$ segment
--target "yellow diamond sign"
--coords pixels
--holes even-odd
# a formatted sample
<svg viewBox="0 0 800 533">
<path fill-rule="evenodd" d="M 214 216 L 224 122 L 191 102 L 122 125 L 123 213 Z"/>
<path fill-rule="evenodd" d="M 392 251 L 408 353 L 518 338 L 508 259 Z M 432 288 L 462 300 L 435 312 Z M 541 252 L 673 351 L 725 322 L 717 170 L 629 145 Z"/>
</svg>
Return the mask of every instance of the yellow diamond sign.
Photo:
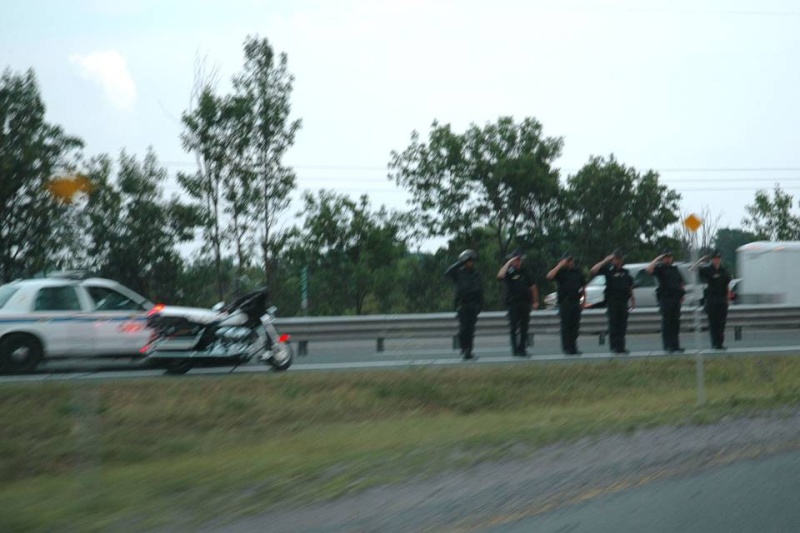
<svg viewBox="0 0 800 533">
<path fill-rule="evenodd" d="M 85 176 L 77 174 L 73 176 L 60 177 L 52 179 L 47 185 L 47 189 L 57 198 L 67 204 L 71 204 L 78 193 L 82 192 L 87 193 L 91 191 L 92 186 L 90 180 Z"/>
<path fill-rule="evenodd" d="M 691 231 L 691 232 L 695 232 L 699 229 L 702 224 L 702 220 L 694 214 L 690 214 L 685 218 L 683 222 L 685 227 Z"/>
</svg>

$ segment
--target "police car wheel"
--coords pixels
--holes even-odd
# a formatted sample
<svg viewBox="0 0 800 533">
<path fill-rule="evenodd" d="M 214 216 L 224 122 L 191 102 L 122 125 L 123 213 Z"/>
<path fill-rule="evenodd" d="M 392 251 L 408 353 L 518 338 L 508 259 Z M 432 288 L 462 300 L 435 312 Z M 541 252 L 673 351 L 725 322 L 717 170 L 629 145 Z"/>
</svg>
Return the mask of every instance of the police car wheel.
<svg viewBox="0 0 800 533">
<path fill-rule="evenodd" d="M 35 337 L 25 334 L 10 334 L 0 342 L 0 369 L 3 373 L 18 374 L 29 373 L 33 372 L 43 357 L 43 352 L 41 344 Z"/>
</svg>

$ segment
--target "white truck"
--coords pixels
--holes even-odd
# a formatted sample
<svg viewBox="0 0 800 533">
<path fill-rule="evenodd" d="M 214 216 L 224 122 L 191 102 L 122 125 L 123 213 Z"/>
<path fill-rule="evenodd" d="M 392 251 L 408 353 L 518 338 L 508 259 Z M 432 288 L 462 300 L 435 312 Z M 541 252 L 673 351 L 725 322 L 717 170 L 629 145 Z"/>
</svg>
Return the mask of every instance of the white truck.
<svg viewBox="0 0 800 533">
<path fill-rule="evenodd" d="M 737 293 L 737 302 L 744 304 L 787 304 L 800 305 L 800 241 L 759 241 L 746 244 L 737 248 L 737 277 L 741 279 Z"/>
</svg>

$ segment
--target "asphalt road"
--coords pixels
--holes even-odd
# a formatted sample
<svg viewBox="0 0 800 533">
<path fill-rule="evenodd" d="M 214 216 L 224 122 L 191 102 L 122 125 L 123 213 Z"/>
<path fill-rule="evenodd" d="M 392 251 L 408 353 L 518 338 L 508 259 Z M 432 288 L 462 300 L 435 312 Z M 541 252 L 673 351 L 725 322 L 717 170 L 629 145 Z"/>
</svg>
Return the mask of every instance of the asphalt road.
<svg viewBox="0 0 800 533">
<path fill-rule="evenodd" d="M 663 533 L 795 532 L 800 521 L 800 410 L 790 407 L 748 418 L 731 418 L 704 425 L 663 426 L 551 444 L 522 457 L 493 461 L 350 494 L 333 501 L 312 502 L 298 507 L 281 506 L 259 514 L 232 520 L 222 516 L 200 528 L 184 529 L 195 532 L 255 533 L 263 530 L 278 533 L 420 532 L 427 531 L 454 533 L 478 532 L 611 533 Z M 185 530 L 173 526 L 169 533 Z"/>
<path fill-rule="evenodd" d="M 451 339 L 385 339 L 383 351 L 377 351 L 377 342 L 364 340 L 310 343 L 307 356 L 297 356 L 289 372 L 308 371 L 329 371 L 374 368 L 407 368 L 411 366 L 511 364 L 574 360 L 606 360 L 612 356 L 608 351 L 608 344 L 600 344 L 598 336 L 582 336 L 578 343 L 583 355 L 579 357 L 567 357 L 561 354 L 559 335 L 536 335 L 528 358 L 511 357 L 507 336 L 483 337 L 476 338 L 476 353 L 480 358 L 474 362 L 462 362 L 453 348 Z M 0 384 L 4 383 L 55 380 L 131 378 L 162 375 L 163 371 L 147 369 L 141 361 L 115 360 L 69 359 L 43 362 L 34 375 L 12 376 L 0 376 Z M 709 357 L 724 355 L 783 354 L 791 355 L 800 354 L 800 330 L 747 330 L 740 341 L 733 340 L 733 331 L 728 331 L 726 352 L 711 350 L 706 332 L 682 334 L 681 341 L 686 350 L 685 356 L 700 352 Z M 664 357 L 659 334 L 628 335 L 627 342 L 631 358 Z M 259 364 L 247 364 L 234 369 L 227 367 L 192 369 L 188 375 L 263 372 L 271 372 L 271 367 Z"/>
<path fill-rule="evenodd" d="M 709 472 L 651 483 L 593 499 L 586 502 L 484 530 L 493 533 L 623 533 L 627 532 L 670 533 L 729 533 L 734 532 L 785 533 L 800 530 L 800 450 L 771 457 L 736 462 Z"/>
</svg>

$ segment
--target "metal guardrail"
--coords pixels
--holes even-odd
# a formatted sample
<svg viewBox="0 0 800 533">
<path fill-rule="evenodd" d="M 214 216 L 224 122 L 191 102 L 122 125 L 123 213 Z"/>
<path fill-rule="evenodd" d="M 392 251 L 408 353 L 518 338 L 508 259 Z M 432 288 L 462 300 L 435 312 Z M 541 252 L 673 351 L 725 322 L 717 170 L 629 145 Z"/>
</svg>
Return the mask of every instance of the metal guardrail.
<svg viewBox="0 0 800 533">
<path fill-rule="evenodd" d="M 458 324 L 454 312 L 444 313 L 280 318 L 276 319 L 276 325 L 281 332 L 288 333 L 298 344 L 300 355 L 306 354 L 309 342 L 376 339 L 377 351 L 382 352 L 386 338 L 452 338 L 456 349 Z M 734 327 L 736 341 L 740 340 L 743 328 L 785 327 L 800 328 L 800 306 L 784 304 L 772 305 L 734 305 L 729 308 L 727 327 Z M 628 333 L 653 333 L 661 331 L 661 317 L 657 308 L 634 309 L 629 316 Z M 503 311 L 481 312 L 476 327 L 476 336 L 494 336 L 508 333 L 507 313 Z M 607 318 L 604 309 L 583 310 L 580 329 L 583 336 L 598 336 L 600 344 L 604 344 L 607 330 Z M 558 333 L 561 328 L 557 310 L 536 310 L 531 313 L 529 334 Z M 681 331 L 693 331 L 695 307 L 682 308 Z M 699 325 L 703 329 L 707 328 L 707 316 L 701 308 L 698 313 Z"/>
</svg>

